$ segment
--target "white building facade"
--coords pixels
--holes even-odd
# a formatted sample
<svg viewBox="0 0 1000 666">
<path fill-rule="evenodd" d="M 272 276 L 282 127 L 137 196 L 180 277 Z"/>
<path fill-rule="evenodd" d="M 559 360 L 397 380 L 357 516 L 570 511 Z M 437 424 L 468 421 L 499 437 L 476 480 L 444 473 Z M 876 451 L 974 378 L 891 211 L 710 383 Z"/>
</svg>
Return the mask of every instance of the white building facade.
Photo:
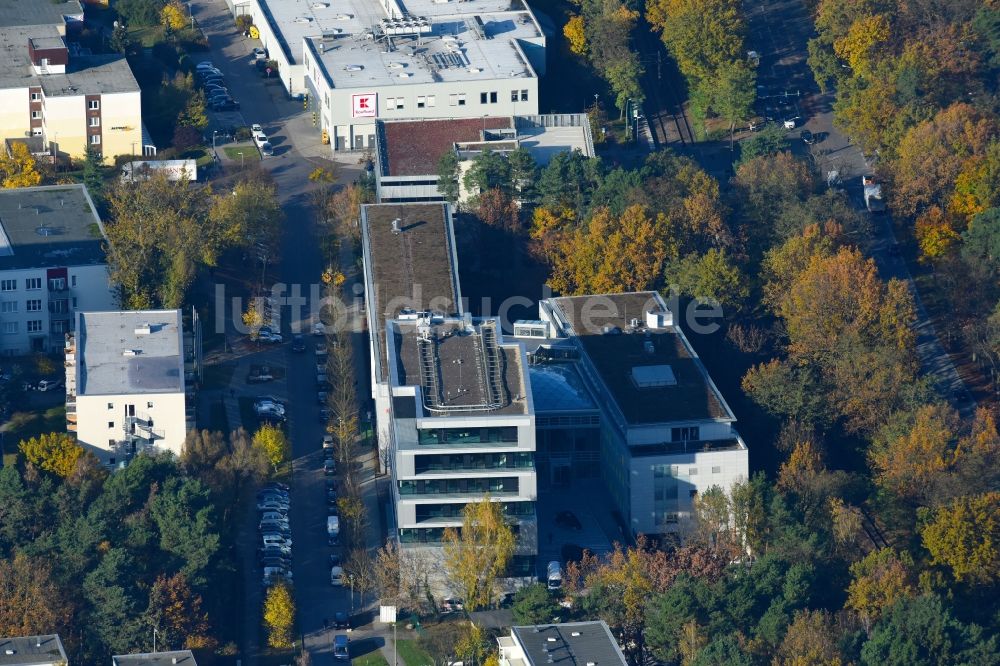
<svg viewBox="0 0 1000 666">
<path fill-rule="evenodd" d="M 0 190 L 0 355 L 11 356 L 62 350 L 65 334 L 73 329 L 75 312 L 82 310 L 103 310 L 115 307 L 116 294 L 111 284 L 102 244 L 106 241 L 103 225 L 83 184 Z"/>
<path fill-rule="evenodd" d="M 501 503 L 516 532 L 517 544 L 507 583 L 514 586 L 535 576 L 538 532 L 536 515 L 537 481 L 534 463 L 535 439 L 534 413 L 524 349 L 518 342 L 504 342 L 497 319 L 426 317 L 393 320 L 387 323 L 388 363 L 392 401 L 392 476 L 398 539 L 401 547 L 439 553 L 445 528 L 461 528 L 465 506 L 488 495 L 492 501 Z"/>
<path fill-rule="evenodd" d="M 601 408 L 601 467 L 603 479 L 616 506 L 634 535 L 678 533 L 692 516 L 696 496 L 715 486 L 725 491 L 749 478 L 748 448 L 735 428 L 735 417 L 660 295 L 652 291 L 642 293 L 552 298 L 541 301 L 539 311 L 544 332 L 552 338 L 533 351 L 532 363 L 546 363 L 564 355 L 568 347 L 579 355 L 578 368 Z"/>
<path fill-rule="evenodd" d="M 66 397 L 68 430 L 76 433 L 78 442 L 97 455 L 101 462 L 110 466 L 121 465 L 143 450 L 168 451 L 180 456 L 187 432 L 193 427 L 193 405 L 188 396 L 194 358 L 193 343 L 185 336 L 181 310 L 77 312 L 75 332 L 66 336 Z"/>
<path fill-rule="evenodd" d="M 140 88 L 124 55 L 81 55 L 75 44 L 68 44 L 55 25 L 0 27 L 0 45 L 11 59 L 0 75 L 0 139 L 22 139 L 33 137 L 41 140 L 48 155 L 82 159 L 90 148 L 110 164 L 116 155 L 145 154 L 156 147 L 147 146 L 142 127 Z"/>
</svg>

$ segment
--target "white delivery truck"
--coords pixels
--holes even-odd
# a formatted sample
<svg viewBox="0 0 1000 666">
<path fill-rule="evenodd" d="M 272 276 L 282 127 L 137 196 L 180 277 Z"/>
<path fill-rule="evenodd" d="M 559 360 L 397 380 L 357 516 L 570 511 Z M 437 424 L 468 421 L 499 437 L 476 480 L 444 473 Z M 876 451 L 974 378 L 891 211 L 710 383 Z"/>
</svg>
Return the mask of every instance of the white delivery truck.
<svg viewBox="0 0 1000 666">
<path fill-rule="evenodd" d="M 882 198 L 881 184 L 878 183 L 874 176 L 868 175 L 863 175 L 862 178 L 863 191 L 865 204 L 868 210 L 873 213 L 880 213 L 885 211 L 885 204 Z"/>
<path fill-rule="evenodd" d="M 561 588 L 562 580 L 561 564 L 557 561 L 550 561 L 547 566 L 547 573 L 546 580 L 548 590 L 557 590 Z"/>
<path fill-rule="evenodd" d="M 143 161 L 138 160 L 126 162 L 122 167 L 122 181 L 131 182 L 138 180 L 146 180 L 158 173 L 162 173 L 171 181 L 187 180 L 192 181 L 197 181 L 197 165 L 195 159 Z"/>
<path fill-rule="evenodd" d="M 339 538 L 339 517 L 335 515 L 328 516 L 327 526 L 328 538 L 328 544 L 332 546 L 338 544 Z"/>
</svg>

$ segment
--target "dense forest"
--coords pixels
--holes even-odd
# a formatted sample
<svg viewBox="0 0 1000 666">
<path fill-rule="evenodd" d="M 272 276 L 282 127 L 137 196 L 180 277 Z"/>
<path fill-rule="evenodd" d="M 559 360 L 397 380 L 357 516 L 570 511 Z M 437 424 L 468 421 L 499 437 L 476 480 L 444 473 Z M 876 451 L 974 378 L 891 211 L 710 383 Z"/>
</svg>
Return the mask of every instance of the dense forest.
<svg viewBox="0 0 1000 666">
<path fill-rule="evenodd" d="M 153 650 L 154 633 L 158 649 L 199 649 L 235 653 L 232 608 L 240 589 L 232 552 L 233 509 L 241 489 L 268 474 L 268 461 L 245 433 L 237 430 L 228 441 L 219 434 L 191 432 L 181 461 L 169 454 L 136 456 L 126 468 L 110 474 L 65 434 L 44 435 L 21 443 L 26 460 L 22 470 L 10 465 L 0 470 L 0 633 L 7 636 L 60 633 L 71 663 L 92 664 L 107 663 L 111 655 Z"/>
</svg>

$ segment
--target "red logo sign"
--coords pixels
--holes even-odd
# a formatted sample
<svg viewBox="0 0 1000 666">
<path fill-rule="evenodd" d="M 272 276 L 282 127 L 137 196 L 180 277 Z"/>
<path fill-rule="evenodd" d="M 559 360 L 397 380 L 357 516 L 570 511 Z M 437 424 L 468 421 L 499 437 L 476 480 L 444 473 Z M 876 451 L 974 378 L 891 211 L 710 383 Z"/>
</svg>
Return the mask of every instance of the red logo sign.
<svg viewBox="0 0 1000 666">
<path fill-rule="evenodd" d="M 356 94 L 352 96 L 352 117 L 357 118 L 373 118 L 377 116 L 377 93 L 365 93 L 363 94 Z"/>
</svg>

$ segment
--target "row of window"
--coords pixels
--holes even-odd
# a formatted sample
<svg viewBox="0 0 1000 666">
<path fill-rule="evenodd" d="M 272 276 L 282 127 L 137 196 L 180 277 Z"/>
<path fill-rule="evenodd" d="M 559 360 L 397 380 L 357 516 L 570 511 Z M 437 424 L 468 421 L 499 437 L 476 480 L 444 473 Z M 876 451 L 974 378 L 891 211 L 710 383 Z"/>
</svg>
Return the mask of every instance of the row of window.
<svg viewBox="0 0 1000 666">
<path fill-rule="evenodd" d="M 7 335 L 19 334 L 20 330 L 18 321 L 5 321 L 0 328 L 0 332 Z M 26 329 L 28 333 L 36 333 L 42 331 L 42 320 L 30 320 L 26 322 Z"/>
<path fill-rule="evenodd" d="M 400 97 L 385 97 L 385 109 L 392 111 L 406 109 L 406 98 Z M 432 108 L 436 106 L 436 95 L 422 95 L 416 97 L 416 108 L 420 109 L 427 108 Z M 467 102 L 467 95 L 463 93 L 454 93 L 449 96 L 449 106 L 465 106 Z M 498 104 L 498 92 L 480 92 L 480 104 Z M 511 90 L 510 95 L 511 102 L 528 101 L 529 92 L 526 88 L 522 90 Z"/>
<path fill-rule="evenodd" d="M 427 446 L 459 446 L 472 444 L 495 443 L 517 443 L 517 426 L 497 426 L 499 427 L 422 429 L 418 431 L 418 445 Z"/>
<path fill-rule="evenodd" d="M 519 479 L 515 477 L 502 478 L 443 479 L 412 481 L 407 480 L 398 482 L 399 495 L 456 494 L 511 493 L 517 493 L 519 488 Z"/>
<path fill-rule="evenodd" d="M 100 109 L 100 100 L 88 100 L 88 109 L 93 111 Z M 36 102 L 41 100 L 41 93 L 37 92 L 32 92 L 30 96 L 31 101 Z"/>
<path fill-rule="evenodd" d="M 50 313 L 57 314 L 67 314 L 70 310 L 69 301 L 64 299 L 50 301 L 48 309 Z M 13 314 L 19 312 L 19 302 L 11 300 L 0 301 L 0 313 L 5 314 Z M 25 312 L 38 312 L 42 311 L 42 301 L 39 299 L 30 299 L 25 302 Z M 72 299 L 73 306 L 75 309 L 77 298 Z"/>
<path fill-rule="evenodd" d="M 18 290 L 18 279 L 2 279 L 0 282 L 0 292 L 9 292 Z M 29 291 L 34 290 L 40 290 L 42 287 L 42 278 L 36 277 L 34 278 L 26 278 L 24 281 L 24 288 Z M 66 289 L 66 282 L 65 278 L 50 278 L 48 282 L 49 289 L 53 291 L 60 291 Z M 77 286 L 77 276 L 73 275 L 70 279 L 72 288 Z"/>
<path fill-rule="evenodd" d="M 533 456 L 529 453 L 487 453 L 485 454 L 464 454 L 451 455 L 447 454 L 431 455 L 415 456 L 415 473 L 472 469 L 531 469 L 533 465 Z"/>
<path fill-rule="evenodd" d="M 452 503 L 450 504 L 420 504 L 415 507 L 415 518 L 416 522 L 439 519 L 461 519 L 464 514 L 464 510 L 467 505 L 463 503 Z M 533 517 L 535 513 L 535 503 L 530 501 L 523 502 L 512 502 L 502 503 L 504 515 L 511 517 Z"/>
<path fill-rule="evenodd" d="M 698 467 L 687 467 L 686 469 L 681 466 L 675 465 L 653 465 L 653 474 L 654 478 L 663 478 L 670 477 L 681 478 L 699 475 Z M 711 466 L 711 474 L 721 474 L 721 466 Z"/>
</svg>

